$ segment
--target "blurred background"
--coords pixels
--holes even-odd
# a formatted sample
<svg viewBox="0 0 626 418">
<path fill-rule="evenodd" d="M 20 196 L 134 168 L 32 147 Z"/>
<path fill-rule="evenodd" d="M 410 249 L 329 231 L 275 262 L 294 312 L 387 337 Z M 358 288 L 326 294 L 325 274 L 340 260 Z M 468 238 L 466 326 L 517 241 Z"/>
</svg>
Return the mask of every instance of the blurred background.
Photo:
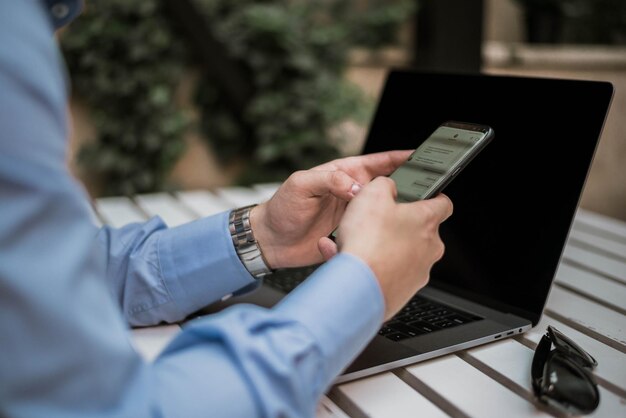
<svg viewBox="0 0 626 418">
<path fill-rule="evenodd" d="M 84 13 L 61 34 L 60 41 L 72 81 L 72 129 L 70 167 L 93 197 L 227 186 L 282 181 L 293 171 L 307 168 L 340 156 L 358 154 L 389 67 L 436 70 L 559 77 L 611 81 L 616 89 L 613 101 L 580 206 L 606 215 L 626 220 L 626 59 L 626 0 L 340 0 L 89 0 Z"/>
</svg>

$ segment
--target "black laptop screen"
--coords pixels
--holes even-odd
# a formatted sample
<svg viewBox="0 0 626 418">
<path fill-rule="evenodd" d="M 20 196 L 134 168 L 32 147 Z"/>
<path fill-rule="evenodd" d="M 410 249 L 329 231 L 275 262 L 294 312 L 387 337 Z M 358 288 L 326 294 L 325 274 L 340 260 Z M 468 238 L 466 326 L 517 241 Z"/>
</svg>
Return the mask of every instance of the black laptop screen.
<svg viewBox="0 0 626 418">
<path fill-rule="evenodd" d="M 594 154 L 613 92 L 612 84 L 605 82 L 483 75 L 433 74 L 394 70 L 389 74 L 362 153 L 369 153 L 386 150 L 416 148 L 442 121 L 455 120 L 491 125 L 496 133 L 493 142 L 445 189 L 455 206 L 454 214 L 440 229 L 446 248 L 445 256 L 433 269 L 429 286 L 437 287 L 528 318 L 535 324 L 540 318 Z"/>
</svg>

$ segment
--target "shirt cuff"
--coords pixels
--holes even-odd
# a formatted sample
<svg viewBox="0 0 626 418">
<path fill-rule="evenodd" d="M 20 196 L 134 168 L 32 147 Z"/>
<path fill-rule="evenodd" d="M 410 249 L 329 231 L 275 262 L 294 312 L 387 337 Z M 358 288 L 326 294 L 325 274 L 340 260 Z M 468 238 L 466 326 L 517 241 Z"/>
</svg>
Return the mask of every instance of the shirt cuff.
<svg viewBox="0 0 626 418">
<path fill-rule="evenodd" d="M 159 260 L 164 283 L 176 304 L 181 319 L 231 293 L 253 284 L 256 280 L 246 269 L 237 255 L 228 228 L 229 210 L 219 214 L 198 220 L 164 231 L 159 240 Z"/>
<path fill-rule="evenodd" d="M 365 347 L 376 334 L 382 325 L 384 317 L 384 299 L 377 280 L 373 272 L 361 259 L 349 254 L 341 253 L 320 267 L 304 282 L 293 291 L 276 306 L 275 310 L 285 317 L 296 320 L 311 332 L 318 343 L 326 360 L 326 381 L 330 383 Z"/>
</svg>

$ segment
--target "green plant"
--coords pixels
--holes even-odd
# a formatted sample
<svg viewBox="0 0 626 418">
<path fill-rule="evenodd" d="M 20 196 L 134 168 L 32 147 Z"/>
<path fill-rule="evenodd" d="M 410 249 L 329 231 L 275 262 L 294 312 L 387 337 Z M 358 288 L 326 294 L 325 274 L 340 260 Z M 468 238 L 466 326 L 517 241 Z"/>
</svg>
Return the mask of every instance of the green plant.
<svg viewBox="0 0 626 418">
<path fill-rule="evenodd" d="M 227 81 L 205 74 L 197 88 L 197 101 L 201 111 L 200 127 L 222 162 L 243 161 L 248 168 L 239 180 L 244 183 L 282 179 L 292 171 L 308 167 L 338 156 L 336 127 L 345 120 L 367 121 L 372 108 L 358 88 L 346 82 L 343 76 L 349 49 L 356 45 L 378 47 L 394 41 L 397 25 L 409 16 L 415 2 L 411 0 L 382 1 L 294 0 L 181 0 L 174 2 L 151 0 L 109 0 L 88 2 L 86 11 L 63 33 L 61 45 L 71 74 L 74 92 L 88 105 L 97 133 L 96 141 L 79 152 L 79 163 L 91 174 L 100 174 L 105 194 L 135 194 L 165 188 L 168 172 L 184 150 L 183 135 L 190 124 L 173 98 L 185 68 L 200 64 L 193 60 L 211 37 L 215 42 L 212 48 L 223 49 L 225 54 L 208 54 L 208 66 L 219 68 L 222 60 L 231 61 L 242 77 L 228 77 Z M 196 45 L 186 38 L 185 31 L 199 12 L 211 32 Z M 179 12 L 191 3 L 195 8 L 181 20 Z M 243 95 L 231 94 L 243 90 Z"/>
<path fill-rule="evenodd" d="M 342 72 L 346 68 L 349 49 L 356 45 L 378 47 L 394 41 L 398 24 L 409 17 L 415 1 L 382 1 L 368 2 L 321 0 L 303 1 L 275 0 L 262 2 L 250 0 L 195 0 L 194 4 L 204 17 L 211 35 L 224 46 L 228 54 L 247 76 L 252 91 L 242 109 L 232 108 L 226 99 L 219 81 L 206 76 L 199 86 L 197 101 L 202 111 L 202 130 L 223 162 L 244 158 L 248 163 L 238 182 L 245 184 L 254 182 L 281 180 L 295 170 L 308 168 L 339 155 L 336 139 L 332 134 L 334 127 L 346 120 L 366 121 L 372 108 L 358 88 L 346 82 Z"/>
<path fill-rule="evenodd" d="M 97 141 L 81 150 L 78 156 L 80 163 L 92 173 L 101 175 L 104 194 L 132 194 L 156 190 L 163 187 L 167 173 L 180 156 L 184 148 L 182 136 L 187 125 L 185 116 L 174 102 L 174 93 L 185 68 L 185 50 L 184 45 L 165 17 L 158 0 L 108 0 L 89 2 L 85 11 L 62 35 L 61 45 L 71 76 L 74 91 L 88 105 L 97 133 Z"/>
</svg>

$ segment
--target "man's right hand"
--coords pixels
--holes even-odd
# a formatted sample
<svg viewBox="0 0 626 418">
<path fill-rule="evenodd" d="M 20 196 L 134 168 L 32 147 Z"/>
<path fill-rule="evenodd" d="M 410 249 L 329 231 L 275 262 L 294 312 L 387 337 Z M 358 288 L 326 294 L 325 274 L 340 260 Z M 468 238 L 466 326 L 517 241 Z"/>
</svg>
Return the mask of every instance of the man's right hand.
<svg viewBox="0 0 626 418">
<path fill-rule="evenodd" d="M 403 307 L 414 294 L 428 283 L 431 268 L 444 254 L 444 245 L 438 233 L 439 225 L 452 214 L 453 206 L 449 198 L 443 194 L 431 199 L 410 203 L 396 203 L 396 187 L 394 181 L 386 177 L 378 177 L 363 188 L 348 206 L 339 226 L 337 243 L 339 251 L 355 255 L 368 264 L 376 275 L 385 300 L 385 320 L 389 319 Z"/>
</svg>

